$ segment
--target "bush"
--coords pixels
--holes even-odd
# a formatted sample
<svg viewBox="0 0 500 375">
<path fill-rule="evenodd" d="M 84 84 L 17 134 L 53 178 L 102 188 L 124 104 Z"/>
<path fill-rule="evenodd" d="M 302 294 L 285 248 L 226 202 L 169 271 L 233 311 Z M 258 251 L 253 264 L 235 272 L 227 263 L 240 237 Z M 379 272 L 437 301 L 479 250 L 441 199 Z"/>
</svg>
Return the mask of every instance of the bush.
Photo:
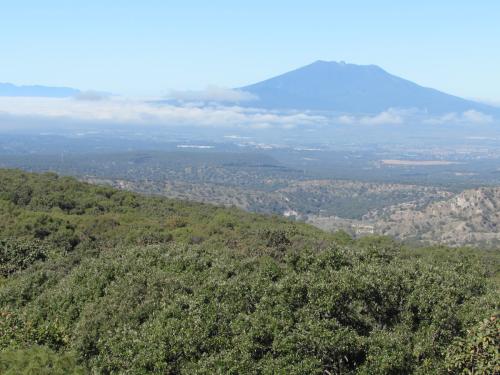
<svg viewBox="0 0 500 375">
<path fill-rule="evenodd" d="M 446 358 L 446 363 L 449 373 L 458 374 L 500 374 L 500 321 L 496 315 L 483 321 L 477 326 L 469 330 L 465 338 L 457 338 L 448 350 Z"/>
<path fill-rule="evenodd" d="M 372 236 L 355 241 L 343 233 L 329 234 L 303 224 L 206 205 L 142 196 L 79 183 L 71 179 L 0 170 L 0 348 L 2 352 L 0 373 L 26 373 L 26 363 L 58 373 L 72 373 L 77 361 L 96 374 L 286 373 L 291 374 L 434 374 L 471 372 L 496 373 L 499 322 L 495 318 L 478 325 L 480 318 L 493 315 L 498 304 L 498 253 L 439 247 L 417 249 L 405 247 L 388 238 Z M 11 192 L 22 183 L 31 188 L 31 200 L 11 202 Z M 61 198 L 73 206 L 60 207 Z"/>
<path fill-rule="evenodd" d="M 34 346 L 28 349 L 8 349 L 0 352 L 0 373 L 4 375 L 76 375 L 82 375 L 87 373 L 84 368 L 78 365 L 74 355 L 65 353 L 61 354 L 56 353 L 51 350 L 41 346 Z"/>
<path fill-rule="evenodd" d="M 27 268 L 36 262 L 45 260 L 47 257 L 47 250 L 41 242 L 36 240 L 19 240 L 12 238 L 0 240 L 0 276 L 8 276 L 16 272 Z"/>
</svg>

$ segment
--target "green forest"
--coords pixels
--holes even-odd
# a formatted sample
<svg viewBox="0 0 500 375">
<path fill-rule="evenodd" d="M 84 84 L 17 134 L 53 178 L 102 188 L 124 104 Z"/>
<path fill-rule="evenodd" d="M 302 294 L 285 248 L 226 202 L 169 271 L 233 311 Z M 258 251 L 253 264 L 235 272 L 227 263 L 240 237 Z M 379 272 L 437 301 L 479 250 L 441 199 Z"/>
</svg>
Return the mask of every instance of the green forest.
<svg viewBox="0 0 500 375">
<path fill-rule="evenodd" d="M 499 251 L 440 247 L 417 248 L 401 244 L 386 237 L 366 237 L 355 240 L 342 232 L 330 234 L 305 224 L 278 217 L 246 213 L 240 210 L 143 195 L 84 183 L 52 173 L 32 174 L 14 170 L 0 170 L 0 374 L 17 374 L 499 374 L 500 323 L 499 318 Z"/>
</svg>

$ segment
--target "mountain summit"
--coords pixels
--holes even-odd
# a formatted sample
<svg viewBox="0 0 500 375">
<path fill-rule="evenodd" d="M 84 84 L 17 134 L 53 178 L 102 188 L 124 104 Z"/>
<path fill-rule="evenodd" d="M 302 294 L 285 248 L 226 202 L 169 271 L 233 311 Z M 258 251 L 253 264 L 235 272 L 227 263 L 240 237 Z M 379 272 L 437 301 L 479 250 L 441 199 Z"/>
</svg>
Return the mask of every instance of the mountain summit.
<svg viewBox="0 0 500 375">
<path fill-rule="evenodd" d="M 246 104 L 263 108 L 329 111 L 356 113 L 377 113 L 392 108 L 413 108 L 436 114 L 474 110 L 490 113 L 497 112 L 495 108 L 483 104 L 470 101 L 429 88 L 424 87 L 399 77 L 390 74 L 376 65 L 358 65 L 341 62 L 329 62 L 320 60 L 311 64 L 272 78 L 241 88 L 242 90 L 258 96 L 259 100 Z"/>
</svg>

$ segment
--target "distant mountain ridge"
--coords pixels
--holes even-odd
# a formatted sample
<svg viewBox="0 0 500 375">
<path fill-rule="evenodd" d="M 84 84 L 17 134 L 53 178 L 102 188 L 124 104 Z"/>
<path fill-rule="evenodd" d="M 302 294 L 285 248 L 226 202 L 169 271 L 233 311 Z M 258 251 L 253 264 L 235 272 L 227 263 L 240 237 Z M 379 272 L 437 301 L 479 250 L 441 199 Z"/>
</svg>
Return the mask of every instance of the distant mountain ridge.
<svg viewBox="0 0 500 375">
<path fill-rule="evenodd" d="M 0 83 L 0 96 L 17 97 L 52 97 L 54 98 L 71 97 L 79 94 L 81 91 L 73 88 L 65 87 L 53 87 L 38 85 L 32 85 L 20 86 L 9 83 Z"/>
<path fill-rule="evenodd" d="M 392 75 L 376 65 L 358 65 L 341 62 L 329 62 L 320 60 L 311 64 L 266 80 L 239 88 L 256 96 L 258 100 L 247 103 L 245 105 L 272 109 L 330 111 L 350 113 L 378 113 L 391 108 L 417 109 L 426 113 L 435 114 L 440 114 L 473 110 L 491 114 L 499 114 L 500 110 L 491 106 L 447 94 L 431 88 L 427 88 L 402 78 Z"/>
<path fill-rule="evenodd" d="M 289 110 L 312 111 L 357 114 L 376 114 L 391 109 L 410 109 L 426 115 L 442 115 L 452 113 L 461 113 L 474 110 L 500 119 L 500 108 L 447 94 L 432 88 L 424 87 L 405 79 L 396 76 L 375 65 L 359 65 L 342 62 L 326 61 L 319 60 L 313 63 L 260 82 L 237 88 L 238 94 L 250 94 L 251 100 L 216 99 L 213 101 L 243 106 L 275 110 Z M 90 100 L 94 99 L 94 92 L 90 95 L 74 88 L 33 85 L 22 86 L 0 82 L 0 96 L 19 97 L 45 97 L 62 98 L 83 95 Z"/>
</svg>

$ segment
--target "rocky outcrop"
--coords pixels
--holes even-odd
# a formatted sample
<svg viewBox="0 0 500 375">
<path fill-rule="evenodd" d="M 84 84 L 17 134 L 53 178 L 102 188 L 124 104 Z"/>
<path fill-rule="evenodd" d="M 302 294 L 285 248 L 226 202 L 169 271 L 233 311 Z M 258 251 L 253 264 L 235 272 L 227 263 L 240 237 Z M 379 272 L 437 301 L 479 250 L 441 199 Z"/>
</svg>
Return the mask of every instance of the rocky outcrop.
<svg viewBox="0 0 500 375">
<path fill-rule="evenodd" d="M 432 203 L 419 209 L 407 204 L 388 207 L 377 213 L 373 213 L 364 219 L 375 223 L 375 231 L 379 233 L 389 235 L 405 240 L 418 240 L 430 243 L 444 243 L 450 245 L 465 245 L 469 244 L 494 246 L 500 244 L 500 188 L 484 188 L 467 190 L 449 199 Z"/>
</svg>

